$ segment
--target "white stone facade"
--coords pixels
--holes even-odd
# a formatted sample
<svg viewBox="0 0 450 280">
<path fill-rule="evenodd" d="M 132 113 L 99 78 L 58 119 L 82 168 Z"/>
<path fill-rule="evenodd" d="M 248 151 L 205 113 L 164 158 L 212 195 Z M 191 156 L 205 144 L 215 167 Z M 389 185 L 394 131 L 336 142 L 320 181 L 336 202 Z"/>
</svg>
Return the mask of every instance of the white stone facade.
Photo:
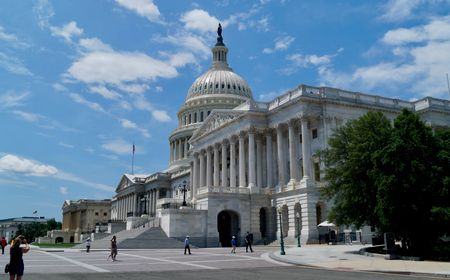
<svg viewBox="0 0 450 280">
<path fill-rule="evenodd" d="M 323 164 L 316 153 L 327 147 L 327 141 L 336 128 L 371 111 L 381 111 L 390 119 L 394 119 L 405 107 L 420 114 L 423 119 L 434 128 L 450 126 L 450 102 L 429 97 L 411 102 L 326 87 L 314 87 L 302 85 L 268 102 L 255 102 L 251 90 L 242 78 L 232 72 L 227 63 L 226 57 L 228 50 L 219 40 L 213 50 L 213 65 L 206 73 L 197 79 L 191 87 L 186 101 L 178 113 L 179 126 L 170 136 L 170 161 L 168 171 L 148 176 L 134 177 L 125 174 L 117 190 L 113 219 L 124 220 L 128 214 L 137 215 L 143 213 L 142 207 L 147 207 L 147 213 L 161 218 L 161 226 L 170 237 L 180 238 L 189 234 L 193 242 L 200 246 L 227 246 L 232 235 L 236 235 L 242 239 L 248 231 L 252 232 L 256 242 L 268 242 L 280 235 L 279 216 L 284 237 L 296 237 L 300 228 L 302 244 L 319 242 L 318 224 L 325 220 L 329 204 L 320 198 L 319 189 L 324 186 Z M 177 209 L 183 199 L 178 187 L 183 182 L 189 183 L 188 208 Z M 148 205 L 142 206 L 143 196 L 150 197 Z"/>
</svg>

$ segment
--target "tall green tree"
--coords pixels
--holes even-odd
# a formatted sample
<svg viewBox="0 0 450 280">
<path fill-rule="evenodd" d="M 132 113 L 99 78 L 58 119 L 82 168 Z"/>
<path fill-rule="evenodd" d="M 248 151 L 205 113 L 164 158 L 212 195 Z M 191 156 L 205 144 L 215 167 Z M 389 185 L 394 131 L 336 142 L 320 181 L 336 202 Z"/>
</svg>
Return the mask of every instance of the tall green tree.
<svg viewBox="0 0 450 280">
<path fill-rule="evenodd" d="M 374 226 L 382 232 L 390 231 L 403 240 L 406 249 L 415 254 L 426 255 L 438 237 L 449 234 L 450 210 L 449 188 L 450 184 L 450 129 L 439 130 L 434 134 L 431 128 L 424 123 L 417 114 L 404 109 L 391 126 L 390 121 L 381 113 L 370 112 L 359 119 L 351 121 L 336 131 L 329 141 L 329 148 L 321 152 L 325 162 L 327 186 L 321 190 L 324 196 L 334 201 L 329 218 L 340 224 L 354 224 L 358 226 L 365 224 Z"/>
<path fill-rule="evenodd" d="M 334 135 L 329 139 L 329 149 L 322 152 L 326 167 L 326 174 L 325 178 L 328 183 L 327 187 L 322 189 L 323 194 L 329 199 L 333 199 L 334 205 L 330 211 L 330 219 L 340 224 L 353 224 L 360 226 L 364 224 L 375 225 L 379 223 L 378 217 L 374 211 L 377 201 L 377 188 L 375 184 L 377 175 L 374 168 L 377 164 L 376 160 L 381 160 L 379 155 L 391 136 L 391 127 L 390 122 L 381 112 L 370 112 L 360 118 L 349 122 L 344 126 L 338 129 Z"/>
</svg>

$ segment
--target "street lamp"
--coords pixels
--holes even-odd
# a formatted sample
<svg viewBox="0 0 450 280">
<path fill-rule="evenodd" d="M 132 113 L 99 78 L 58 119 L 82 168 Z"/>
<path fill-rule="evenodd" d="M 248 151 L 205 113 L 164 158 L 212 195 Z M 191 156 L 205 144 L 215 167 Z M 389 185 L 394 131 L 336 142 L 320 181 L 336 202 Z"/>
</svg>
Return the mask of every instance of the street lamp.
<svg viewBox="0 0 450 280">
<path fill-rule="evenodd" d="M 186 194 L 188 190 L 189 192 L 189 186 L 186 181 L 185 179 L 179 186 L 179 189 L 182 193 L 183 191 L 183 201 L 182 206 L 187 206 L 186 199 Z"/>
<path fill-rule="evenodd" d="M 298 242 L 297 247 L 301 247 L 300 238 L 301 233 L 300 228 L 300 214 L 298 211 L 295 216 L 296 216 L 297 226 L 297 240 Z"/>
<path fill-rule="evenodd" d="M 280 206 L 278 209 L 279 218 L 280 234 L 280 255 L 284 255 L 286 254 L 284 248 L 283 232 L 282 227 L 282 209 Z"/>
<path fill-rule="evenodd" d="M 146 193 L 141 199 L 142 202 L 144 202 L 144 211 L 142 211 L 143 213 L 141 214 L 147 214 L 147 202 L 148 198 Z"/>
</svg>

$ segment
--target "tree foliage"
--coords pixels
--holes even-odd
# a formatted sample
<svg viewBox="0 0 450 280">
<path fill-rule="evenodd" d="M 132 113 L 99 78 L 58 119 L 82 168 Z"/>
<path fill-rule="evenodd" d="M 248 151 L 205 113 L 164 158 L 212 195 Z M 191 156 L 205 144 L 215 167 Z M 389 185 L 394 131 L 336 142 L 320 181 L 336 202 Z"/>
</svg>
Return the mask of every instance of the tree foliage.
<svg viewBox="0 0 450 280">
<path fill-rule="evenodd" d="M 44 236 L 46 235 L 48 231 L 56 229 L 61 229 L 62 225 L 59 221 L 58 223 L 55 219 L 50 219 L 45 223 L 41 223 L 35 222 L 28 224 L 19 224 L 16 232 L 16 236 L 23 235 L 28 241 L 29 242 L 33 242 L 38 237 Z"/>
<path fill-rule="evenodd" d="M 326 166 L 326 178 L 329 185 L 321 190 L 325 197 L 334 201 L 334 205 L 330 211 L 330 219 L 340 224 L 371 225 L 383 232 L 390 231 L 395 233 L 397 237 L 407 241 L 408 249 L 419 254 L 424 254 L 429 245 L 438 237 L 449 233 L 448 227 L 450 219 L 449 197 L 450 173 L 450 129 L 434 132 L 417 115 L 405 109 L 395 120 L 393 127 L 382 113 L 370 112 L 358 119 L 351 121 L 336 131 L 329 141 L 329 148 L 321 152 Z"/>
</svg>

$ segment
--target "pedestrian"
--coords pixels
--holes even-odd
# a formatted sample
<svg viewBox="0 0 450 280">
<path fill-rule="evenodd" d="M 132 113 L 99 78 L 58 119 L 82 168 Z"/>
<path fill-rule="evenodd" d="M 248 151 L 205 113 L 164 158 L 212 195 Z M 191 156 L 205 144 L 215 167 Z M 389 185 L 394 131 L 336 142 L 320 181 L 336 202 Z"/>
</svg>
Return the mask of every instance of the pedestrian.
<svg viewBox="0 0 450 280">
<path fill-rule="evenodd" d="M 253 238 L 253 234 L 252 234 L 247 231 L 247 235 L 245 236 L 246 252 L 248 252 L 249 247 L 250 249 L 250 251 L 253 252 L 252 246 Z"/>
<path fill-rule="evenodd" d="M 2 249 L 2 255 L 4 255 L 4 250 L 7 245 L 7 241 L 6 241 L 5 237 L 2 237 L 1 242 L 0 240 L 0 244 Z"/>
<path fill-rule="evenodd" d="M 231 253 L 234 253 L 235 255 L 236 246 L 237 244 L 235 236 L 232 236 L 232 238 L 231 242 L 232 248 Z"/>
<path fill-rule="evenodd" d="M 184 242 L 185 247 L 184 248 L 184 254 L 186 255 L 187 250 L 190 256 L 191 253 L 190 248 L 190 239 L 188 235 L 187 235 Z"/>
<path fill-rule="evenodd" d="M 24 269 L 23 254 L 28 252 L 30 249 L 26 239 L 22 236 L 20 236 L 15 238 L 10 249 L 10 255 L 9 270 L 10 280 L 21 280 L 24 273 Z"/>
<path fill-rule="evenodd" d="M 89 253 L 90 251 L 91 244 L 91 240 L 89 236 L 86 241 L 86 253 Z"/>
<path fill-rule="evenodd" d="M 111 251 L 109 256 L 107 260 L 111 257 L 112 261 L 116 261 L 117 251 L 118 253 L 117 248 L 117 240 L 115 234 L 111 240 Z"/>
</svg>

